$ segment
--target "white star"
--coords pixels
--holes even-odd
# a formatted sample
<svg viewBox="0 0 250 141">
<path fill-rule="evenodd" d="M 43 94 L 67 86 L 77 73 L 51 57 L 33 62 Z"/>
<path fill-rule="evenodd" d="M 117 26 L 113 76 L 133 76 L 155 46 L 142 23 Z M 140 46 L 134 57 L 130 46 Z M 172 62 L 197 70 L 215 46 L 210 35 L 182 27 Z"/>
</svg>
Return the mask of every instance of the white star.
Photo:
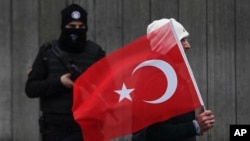
<svg viewBox="0 0 250 141">
<path fill-rule="evenodd" d="M 116 90 L 114 91 L 120 95 L 119 102 L 125 98 L 130 99 L 128 100 L 132 101 L 132 99 L 130 95 L 130 93 L 135 89 L 127 89 L 126 85 L 123 83 L 122 88 L 121 90 Z"/>
</svg>

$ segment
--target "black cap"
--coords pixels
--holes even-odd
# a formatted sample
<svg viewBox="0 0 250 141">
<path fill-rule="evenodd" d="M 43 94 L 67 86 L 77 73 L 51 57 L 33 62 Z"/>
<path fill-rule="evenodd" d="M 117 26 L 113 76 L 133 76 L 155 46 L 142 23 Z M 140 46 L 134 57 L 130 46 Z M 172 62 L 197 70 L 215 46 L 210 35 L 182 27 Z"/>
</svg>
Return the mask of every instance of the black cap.
<svg viewBox="0 0 250 141">
<path fill-rule="evenodd" d="M 61 11 L 61 29 L 63 29 L 66 25 L 72 21 L 79 21 L 83 22 L 87 27 L 87 16 L 88 14 L 83 8 L 76 4 L 72 4 L 68 6 Z"/>
</svg>

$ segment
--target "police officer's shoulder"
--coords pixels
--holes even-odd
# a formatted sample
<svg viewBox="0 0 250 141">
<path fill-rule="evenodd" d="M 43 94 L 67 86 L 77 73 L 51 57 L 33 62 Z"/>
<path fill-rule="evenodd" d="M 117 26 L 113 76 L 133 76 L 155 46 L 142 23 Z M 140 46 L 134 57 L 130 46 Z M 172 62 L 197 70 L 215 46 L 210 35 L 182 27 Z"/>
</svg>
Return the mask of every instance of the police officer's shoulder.
<svg viewBox="0 0 250 141">
<path fill-rule="evenodd" d="M 96 58 L 100 58 L 104 57 L 106 53 L 99 44 L 95 43 L 94 41 L 88 40 L 86 42 L 86 47 L 85 52 L 89 52 L 87 53 L 91 54 Z"/>
<path fill-rule="evenodd" d="M 85 45 L 86 49 L 85 51 L 89 51 L 94 53 L 97 52 L 104 51 L 101 46 L 93 41 L 89 40 L 87 40 Z"/>
<path fill-rule="evenodd" d="M 52 48 L 56 46 L 58 44 L 58 40 L 52 40 L 47 42 L 45 42 L 44 45 L 43 43 L 41 47 L 40 45 L 39 51 L 42 55 L 42 56 L 46 58 L 48 54 L 50 54 L 52 50 Z"/>
<path fill-rule="evenodd" d="M 88 46 L 96 48 L 101 48 L 101 46 L 95 42 L 91 40 L 87 40 L 86 42 L 86 46 Z"/>
<path fill-rule="evenodd" d="M 58 40 L 52 40 L 47 42 L 46 42 L 43 44 L 42 45 L 40 48 L 40 50 L 45 51 L 49 50 L 50 49 L 58 44 Z"/>
</svg>

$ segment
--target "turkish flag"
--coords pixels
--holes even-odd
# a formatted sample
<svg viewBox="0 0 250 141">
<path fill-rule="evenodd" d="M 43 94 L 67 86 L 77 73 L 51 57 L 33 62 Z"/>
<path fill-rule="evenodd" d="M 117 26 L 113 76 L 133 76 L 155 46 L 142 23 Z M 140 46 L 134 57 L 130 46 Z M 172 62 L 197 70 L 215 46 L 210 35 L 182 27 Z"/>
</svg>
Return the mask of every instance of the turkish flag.
<svg viewBox="0 0 250 141">
<path fill-rule="evenodd" d="M 74 84 L 74 96 L 73 111 L 74 117 L 81 127 L 85 141 L 105 141 L 130 134 L 146 127 L 152 124 L 163 121 L 181 114 L 192 111 L 197 108 L 203 105 L 203 102 L 180 41 L 177 41 L 170 22 L 160 28 L 140 38 L 112 53 L 91 66 L 88 70 L 79 77 Z"/>
</svg>

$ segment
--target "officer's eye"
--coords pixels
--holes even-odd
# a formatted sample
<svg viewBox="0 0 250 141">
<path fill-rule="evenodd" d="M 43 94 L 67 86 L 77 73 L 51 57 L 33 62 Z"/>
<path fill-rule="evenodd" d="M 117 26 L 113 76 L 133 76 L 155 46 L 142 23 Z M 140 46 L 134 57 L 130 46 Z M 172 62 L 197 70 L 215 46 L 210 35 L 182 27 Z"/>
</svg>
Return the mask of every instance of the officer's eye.
<svg viewBox="0 0 250 141">
<path fill-rule="evenodd" d="M 77 24 L 68 24 L 67 27 L 70 28 L 85 28 L 87 27 L 83 24 L 75 25 Z"/>
</svg>

